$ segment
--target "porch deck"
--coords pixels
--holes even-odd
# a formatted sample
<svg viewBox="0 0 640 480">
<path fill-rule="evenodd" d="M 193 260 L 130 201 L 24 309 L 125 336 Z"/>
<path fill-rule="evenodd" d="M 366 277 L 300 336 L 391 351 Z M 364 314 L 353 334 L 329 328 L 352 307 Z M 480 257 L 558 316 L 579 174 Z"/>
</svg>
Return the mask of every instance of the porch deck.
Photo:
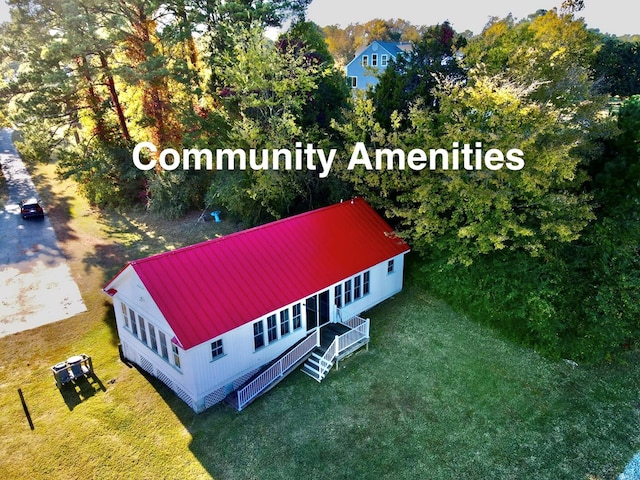
<svg viewBox="0 0 640 480">
<path fill-rule="evenodd" d="M 239 411 L 259 396 L 267 392 L 296 368 L 304 363 L 302 371 L 319 382 L 323 379 L 336 362 L 363 346 L 368 345 L 369 339 L 369 320 L 358 317 L 353 318 L 341 323 L 330 323 L 324 325 L 294 346 L 278 358 L 263 367 L 240 387 L 229 394 L 225 401 Z"/>
<path fill-rule="evenodd" d="M 338 361 L 364 346 L 368 347 L 369 337 L 369 320 L 356 316 L 343 322 L 328 324 L 323 327 L 321 338 L 321 345 L 313 351 L 303 367 L 302 371 L 320 383 L 335 364 L 337 369 Z"/>
</svg>

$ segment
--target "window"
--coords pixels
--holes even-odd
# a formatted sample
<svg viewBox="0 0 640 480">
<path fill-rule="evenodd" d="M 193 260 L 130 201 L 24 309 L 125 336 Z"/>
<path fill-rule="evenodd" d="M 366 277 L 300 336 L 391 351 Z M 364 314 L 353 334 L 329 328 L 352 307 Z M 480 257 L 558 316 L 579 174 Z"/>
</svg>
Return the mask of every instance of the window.
<svg viewBox="0 0 640 480">
<path fill-rule="evenodd" d="M 337 308 L 341 308 L 342 306 L 342 285 L 337 285 L 334 290 L 335 302 L 335 304 Z"/>
<path fill-rule="evenodd" d="M 124 303 L 121 303 L 121 307 L 124 321 L 126 327 L 129 328 L 129 321 L 127 307 Z"/>
<path fill-rule="evenodd" d="M 389 274 L 394 272 L 394 260 L 392 259 L 388 261 L 387 269 L 387 273 Z"/>
<path fill-rule="evenodd" d="M 178 346 L 172 343 L 172 349 L 174 361 L 175 366 L 179 368 L 180 368 L 180 361 L 179 350 Z"/>
<path fill-rule="evenodd" d="M 148 343 L 147 339 L 147 335 L 144 318 L 140 316 L 138 316 L 139 323 L 140 329 L 141 339 L 144 344 Z"/>
<path fill-rule="evenodd" d="M 169 359 L 167 345 L 166 336 L 162 331 L 159 331 L 160 344 L 161 350 L 161 355 L 167 362 Z"/>
<path fill-rule="evenodd" d="M 263 322 L 259 321 L 253 324 L 254 338 L 254 346 L 255 350 L 257 350 L 265 345 L 264 339 Z"/>
<path fill-rule="evenodd" d="M 357 88 L 357 77 L 355 76 L 351 76 L 350 79 L 349 78 L 351 88 Z"/>
<path fill-rule="evenodd" d="M 351 280 L 347 280 L 344 284 L 344 304 L 347 305 L 352 302 L 352 282 Z"/>
<path fill-rule="evenodd" d="M 268 338 L 268 342 L 270 343 L 276 340 L 277 340 L 278 336 L 277 329 L 277 323 L 276 316 L 275 314 L 268 316 L 267 321 L 268 330 L 267 334 Z"/>
<path fill-rule="evenodd" d="M 388 64 L 388 57 L 386 54 L 382 54 L 381 57 L 381 62 L 380 62 L 382 67 L 386 67 Z"/>
<path fill-rule="evenodd" d="M 148 323 L 150 341 L 150 345 L 152 350 L 157 353 L 158 352 L 158 348 L 156 334 L 154 326 L 150 323 Z"/>
<path fill-rule="evenodd" d="M 224 355 L 223 348 L 222 339 L 219 339 L 211 343 L 211 350 L 212 360 L 213 360 Z"/>
<path fill-rule="evenodd" d="M 293 306 L 293 329 L 294 331 L 300 328 L 301 328 L 302 323 L 301 322 L 301 304 L 298 303 Z"/>
<path fill-rule="evenodd" d="M 282 336 L 286 335 L 290 332 L 289 315 L 289 311 L 290 310 L 286 309 L 280 312 L 280 335 Z"/>
<path fill-rule="evenodd" d="M 368 55 L 363 55 L 362 60 L 362 65 L 364 66 L 368 66 Z"/>
<path fill-rule="evenodd" d="M 130 309 L 131 327 L 133 335 L 136 335 L 134 336 L 138 337 L 138 331 L 137 324 L 136 320 L 135 313 L 132 309 Z"/>
<path fill-rule="evenodd" d="M 377 54 L 372 54 L 372 66 L 376 67 L 378 63 L 378 58 Z"/>
<path fill-rule="evenodd" d="M 370 293 L 370 272 L 368 271 L 363 273 L 363 295 L 364 296 Z"/>
<path fill-rule="evenodd" d="M 360 298 L 361 296 L 361 285 L 362 279 L 360 275 L 359 275 L 354 278 L 354 291 L 353 293 L 354 301 Z"/>
</svg>

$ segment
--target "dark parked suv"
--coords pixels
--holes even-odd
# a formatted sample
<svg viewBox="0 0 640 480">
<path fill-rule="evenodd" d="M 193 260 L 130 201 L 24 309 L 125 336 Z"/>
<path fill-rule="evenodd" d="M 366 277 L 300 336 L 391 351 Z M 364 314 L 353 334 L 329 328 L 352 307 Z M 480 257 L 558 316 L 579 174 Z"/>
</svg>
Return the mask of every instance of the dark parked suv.
<svg viewBox="0 0 640 480">
<path fill-rule="evenodd" d="M 42 218 L 44 216 L 44 212 L 38 200 L 34 198 L 28 198 L 20 201 L 20 208 L 23 219 L 31 218 L 36 217 Z"/>
</svg>

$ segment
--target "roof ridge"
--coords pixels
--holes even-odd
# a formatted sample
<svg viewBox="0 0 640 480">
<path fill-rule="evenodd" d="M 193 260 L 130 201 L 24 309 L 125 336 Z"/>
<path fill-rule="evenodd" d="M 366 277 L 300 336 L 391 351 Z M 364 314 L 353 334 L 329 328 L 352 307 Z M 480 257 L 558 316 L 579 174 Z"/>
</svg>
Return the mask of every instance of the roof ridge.
<svg viewBox="0 0 640 480">
<path fill-rule="evenodd" d="M 344 201 L 304 212 L 279 219 L 228 234 L 194 244 L 176 248 L 172 250 L 163 251 L 155 254 L 128 262 L 132 266 L 143 263 L 159 260 L 165 257 L 205 247 L 213 243 L 217 243 L 248 234 L 261 229 L 269 229 L 287 222 L 295 220 L 305 216 L 317 214 L 333 208 L 337 208 L 348 202 L 354 204 L 356 201 L 365 202 L 361 197 L 355 197 L 350 200 Z"/>
</svg>

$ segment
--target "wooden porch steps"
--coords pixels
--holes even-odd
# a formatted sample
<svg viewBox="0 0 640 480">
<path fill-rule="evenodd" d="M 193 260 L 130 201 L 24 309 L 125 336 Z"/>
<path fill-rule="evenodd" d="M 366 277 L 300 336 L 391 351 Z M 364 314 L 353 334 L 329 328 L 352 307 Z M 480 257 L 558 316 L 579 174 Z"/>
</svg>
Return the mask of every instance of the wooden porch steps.
<svg viewBox="0 0 640 480">
<path fill-rule="evenodd" d="M 332 361 L 330 365 L 323 373 L 320 363 L 324 352 L 319 348 L 314 350 L 311 355 L 304 364 L 301 371 L 320 383 L 325 377 L 327 372 L 334 366 Z"/>
</svg>

